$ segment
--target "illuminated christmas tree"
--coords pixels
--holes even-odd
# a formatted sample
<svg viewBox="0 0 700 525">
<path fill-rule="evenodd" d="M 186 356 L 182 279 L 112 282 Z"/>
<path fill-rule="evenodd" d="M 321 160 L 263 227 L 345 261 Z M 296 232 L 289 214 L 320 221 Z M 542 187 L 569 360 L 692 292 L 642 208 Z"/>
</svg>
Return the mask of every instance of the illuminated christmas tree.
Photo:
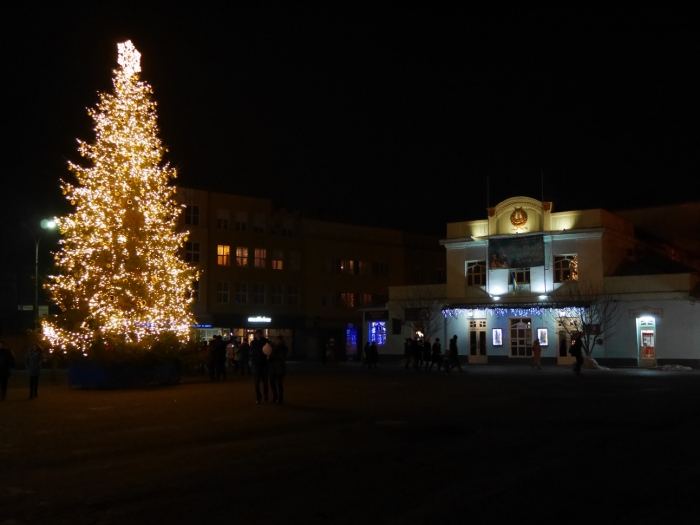
<svg viewBox="0 0 700 525">
<path fill-rule="evenodd" d="M 189 311 L 192 281 L 196 276 L 195 271 L 178 257 L 179 250 L 186 238 L 187 232 L 178 232 L 177 218 L 182 209 L 173 198 L 176 190 L 169 182 L 177 173 L 167 164 L 160 166 L 164 149 L 158 135 L 156 120 L 156 102 L 152 100 L 152 87 L 139 79 L 140 55 L 131 42 L 118 44 L 118 69 L 114 71 L 113 93 L 101 93 L 97 108 L 88 110 L 95 123 L 96 138 L 94 143 L 79 141 L 79 153 L 90 161 L 88 168 L 69 161 L 69 169 L 75 174 L 77 185 L 62 181 L 63 192 L 74 207 L 73 213 L 57 220 L 62 236 L 61 249 L 55 256 L 60 275 L 52 276 L 48 288 L 63 314 L 44 321 L 44 334 L 56 347 L 86 350 L 96 342 L 140 342 L 149 337 L 172 333 L 181 341 L 186 339 L 193 320 Z"/>
</svg>

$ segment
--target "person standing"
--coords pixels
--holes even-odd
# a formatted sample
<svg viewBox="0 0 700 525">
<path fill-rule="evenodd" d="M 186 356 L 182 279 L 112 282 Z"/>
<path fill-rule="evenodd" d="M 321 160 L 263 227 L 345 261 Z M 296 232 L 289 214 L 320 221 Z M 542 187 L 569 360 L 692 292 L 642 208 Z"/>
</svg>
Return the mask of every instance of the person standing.
<svg viewBox="0 0 700 525">
<path fill-rule="evenodd" d="M 537 367 L 537 369 L 540 369 L 541 353 L 541 344 L 538 337 L 536 337 L 533 342 L 532 351 L 533 349 L 533 356 L 532 367 Z"/>
<path fill-rule="evenodd" d="M 250 346 L 246 338 L 241 343 L 238 348 L 240 355 L 239 361 L 240 365 L 240 374 L 245 376 L 246 370 L 248 375 L 252 374 L 251 373 L 250 360 Z"/>
<path fill-rule="evenodd" d="M 378 348 L 376 342 L 377 341 L 373 341 L 370 348 L 370 369 L 373 365 L 375 369 L 376 367 L 377 369 L 377 364 L 379 355 Z"/>
<path fill-rule="evenodd" d="M 430 341 L 428 337 L 426 337 L 423 342 L 422 351 L 422 361 L 424 365 L 425 370 L 427 371 L 431 360 L 431 346 Z"/>
<path fill-rule="evenodd" d="M 221 378 L 226 381 L 226 358 L 227 354 L 226 345 L 221 335 L 215 335 L 212 343 L 214 364 L 213 365 L 215 372 L 215 379 L 218 380 Z"/>
<path fill-rule="evenodd" d="M 6 397 L 9 377 L 11 374 L 11 369 L 15 367 L 15 357 L 11 349 L 5 346 L 4 342 L 0 340 L 0 388 L 1 400 L 4 401 Z"/>
<path fill-rule="evenodd" d="M 583 363 L 582 346 L 582 333 L 578 331 L 575 337 L 571 344 L 570 350 L 570 354 L 576 359 L 576 363 L 574 367 L 574 371 L 576 375 L 582 375 L 581 368 Z"/>
<path fill-rule="evenodd" d="M 39 345 L 35 343 L 25 357 L 25 363 L 29 376 L 30 390 L 30 394 L 29 398 L 32 399 L 38 396 L 37 389 L 38 391 L 38 384 L 42 361 L 44 360 L 43 351 Z"/>
<path fill-rule="evenodd" d="M 433 365 L 437 364 L 438 370 L 439 372 L 440 368 L 440 363 L 442 360 L 442 356 L 440 340 L 441 339 L 437 338 L 436 339 L 432 346 L 431 353 L 430 364 L 428 369 L 427 367 L 428 372 L 432 370 Z"/>
<path fill-rule="evenodd" d="M 369 340 L 368 340 L 363 348 L 363 350 L 365 358 L 363 363 L 362 365 L 363 369 L 365 365 L 369 368 L 371 368 L 372 360 L 372 351 Z"/>
<path fill-rule="evenodd" d="M 448 374 L 451 369 L 457 367 L 461 374 L 463 371 L 459 360 L 459 356 L 457 344 L 458 335 L 454 335 L 449 344 L 449 362 L 446 362 L 445 369 L 445 373 Z"/>
<path fill-rule="evenodd" d="M 269 388 L 268 381 L 268 357 L 264 352 L 264 347 L 270 342 L 264 337 L 261 328 L 255 331 L 254 339 L 251 344 L 251 356 L 256 399 L 256 404 L 260 404 L 261 400 L 268 401 L 268 392 Z M 262 381 L 263 389 L 262 395 L 260 387 Z"/>
<path fill-rule="evenodd" d="M 404 345 L 404 355 L 406 360 L 405 365 L 405 369 L 409 369 L 412 353 L 412 339 L 410 338 L 406 338 Z"/>
<path fill-rule="evenodd" d="M 418 370 L 421 353 L 421 347 L 418 342 L 418 338 L 416 335 L 411 341 L 411 354 L 413 361 L 413 366 L 414 370 Z"/>
<path fill-rule="evenodd" d="M 284 388 L 283 384 L 286 373 L 286 362 L 289 352 L 282 336 L 278 336 L 272 349 L 272 352 L 268 359 L 269 381 L 273 396 L 273 403 L 283 404 L 284 400 Z"/>
</svg>

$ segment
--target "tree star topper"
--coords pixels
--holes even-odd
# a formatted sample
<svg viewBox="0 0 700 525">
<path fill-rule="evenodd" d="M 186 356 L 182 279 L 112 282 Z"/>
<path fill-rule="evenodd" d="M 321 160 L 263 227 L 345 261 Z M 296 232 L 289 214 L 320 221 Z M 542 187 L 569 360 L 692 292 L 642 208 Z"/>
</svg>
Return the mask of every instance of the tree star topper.
<svg viewBox="0 0 700 525">
<path fill-rule="evenodd" d="M 140 62 L 141 54 L 136 49 L 130 40 L 123 43 L 118 43 L 118 62 L 122 67 L 127 76 L 130 76 L 141 71 Z"/>
</svg>

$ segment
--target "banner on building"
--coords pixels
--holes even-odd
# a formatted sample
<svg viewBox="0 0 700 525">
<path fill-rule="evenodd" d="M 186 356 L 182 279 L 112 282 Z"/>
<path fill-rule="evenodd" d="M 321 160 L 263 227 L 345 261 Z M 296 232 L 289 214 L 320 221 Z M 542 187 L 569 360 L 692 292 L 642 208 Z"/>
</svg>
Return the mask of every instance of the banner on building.
<svg viewBox="0 0 700 525">
<path fill-rule="evenodd" d="M 388 320 L 389 318 L 389 314 L 388 310 L 383 310 L 379 311 L 365 311 L 365 321 L 369 321 Z"/>
<path fill-rule="evenodd" d="M 544 245 L 543 235 L 529 236 L 514 235 L 509 237 L 500 239 L 492 239 L 488 241 L 489 269 L 514 268 L 527 268 L 541 266 L 545 266 Z"/>
</svg>

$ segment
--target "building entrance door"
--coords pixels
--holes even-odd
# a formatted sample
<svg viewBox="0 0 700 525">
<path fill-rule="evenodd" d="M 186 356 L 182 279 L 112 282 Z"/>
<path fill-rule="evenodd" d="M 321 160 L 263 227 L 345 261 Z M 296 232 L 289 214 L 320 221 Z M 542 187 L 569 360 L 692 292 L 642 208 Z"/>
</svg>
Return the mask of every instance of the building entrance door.
<svg viewBox="0 0 700 525">
<path fill-rule="evenodd" d="M 510 357 L 532 357 L 532 324 L 530 318 L 510 318 L 510 340 L 511 352 Z"/>
<path fill-rule="evenodd" d="M 563 319 L 558 322 L 559 333 L 558 331 L 557 364 L 560 365 L 571 365 L 575 362 L 575 358 L 568 353 L 571 345 L 571 334 L 575 332 L 575 327 L 572 322 L 567 319 Z"/>
<path fill-rule="evenodd" d="M 655 330 L 655 318 L 648 317 L 638 319 L 638 336 L 640 352 L 640 366 L 656 366 Z"/>
<path fill-rule="evenodd" d="M 488 362 L 486 342 L 486 319 L 481 320 L 478 319 L 469 321 L 469 362 L 473 364 L 484 364 Z"/>
</svg>

